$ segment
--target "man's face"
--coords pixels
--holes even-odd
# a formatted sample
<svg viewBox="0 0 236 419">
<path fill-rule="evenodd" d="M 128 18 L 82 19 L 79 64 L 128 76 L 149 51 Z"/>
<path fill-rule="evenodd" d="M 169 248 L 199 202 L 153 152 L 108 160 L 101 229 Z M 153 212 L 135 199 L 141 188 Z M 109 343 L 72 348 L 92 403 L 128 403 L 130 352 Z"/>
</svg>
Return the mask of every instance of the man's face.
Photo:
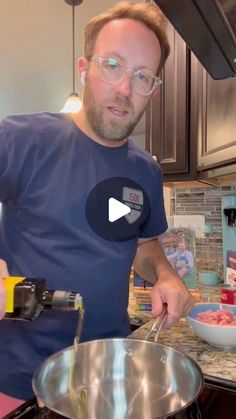
<svg viewBox="0 0 236 419">
<path fill-rule="evenodd" d="M 184 250 L 186 249 L 186 244 L 183 240 L 182 242 L 179 242 L 178 246 L 179 250 L 183 251 Z"/>
<path fill-rule="evenodd" d="M 88 65 L 85 84 L 83 101 L 86 118 L 90 127 L 95 135 L 100 139 L 110 140 L 119 142 L 129 136 L 140 119 L 146 108 L 151 96 L 145 97 L 138 94 L 132 89 L 132 73 L 128 71 L 118 84 L 112 85 L 102 80 L 100 76 L 99 65 L 96 61 L 92 60 Z M 145 69 L 155 75 L 157 70 L 160 59 L 160 48 L 159 43 L 154 33 L 142 24 L 136 21 L 128 19 L 121 19 L 110 22 L 103 27 L 99 34 L 95 44 L 93 57 L 113 58 L 130 70 Z"/>
</svg>

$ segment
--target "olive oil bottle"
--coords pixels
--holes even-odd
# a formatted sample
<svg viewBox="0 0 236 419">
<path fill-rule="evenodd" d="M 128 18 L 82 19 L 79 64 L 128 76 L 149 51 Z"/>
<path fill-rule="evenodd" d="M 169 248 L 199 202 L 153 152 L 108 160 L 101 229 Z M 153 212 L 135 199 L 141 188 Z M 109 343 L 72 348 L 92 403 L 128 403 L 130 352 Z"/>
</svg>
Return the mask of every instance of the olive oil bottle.
<svg viewBox="0 0 236 419">
<path fill-rule="evenodd" d="M 8 277 L 4 279 L 6 289 L 6 305 L 4 319 L 11 319 L 34 320 L 43 312 L 49 310 L 61 310 L 66 311 L 79 310 L 83 310 L 83 303 L 81 295 L 75 292 L 54 290 L 48 290 L 46 286 L 46 282 L 44 279 L 21 277 Z"/>
</svg>

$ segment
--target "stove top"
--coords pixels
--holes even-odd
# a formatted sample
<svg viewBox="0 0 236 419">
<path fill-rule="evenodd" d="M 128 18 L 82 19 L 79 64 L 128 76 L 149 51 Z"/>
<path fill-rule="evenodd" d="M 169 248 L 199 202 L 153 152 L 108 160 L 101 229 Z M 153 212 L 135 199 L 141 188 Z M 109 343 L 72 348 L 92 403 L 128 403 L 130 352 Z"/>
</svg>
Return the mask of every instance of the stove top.
<svg viewBox="0 0 236 419">
<path fill-rule="evenodd" d="M 37 403 L 35 397 L 34 399 L 28 401 L 7 415 L 0 419 L 67 419 L 61 415 L 51 411 L 47 408 L 38 408 Z M 187 407 L 184 411 L 173 416 L 168 416 L 169 419 L 202 419 L 202 414 L 199 407 L 197 400 L 190 405 L 192 406 Z M 97 419 L 102 419 L 101 417 Z"/>
<path fill-rule="evenodd" d="M 3 419 L 57 419 L 66 419 L 65 417 L 61 415 L 54 412 L 50 411 L 47 407 L 39 408 L 36 401 L 36 397 L 26 402 L 10 413 L 2 418 Z"/>
</svg>

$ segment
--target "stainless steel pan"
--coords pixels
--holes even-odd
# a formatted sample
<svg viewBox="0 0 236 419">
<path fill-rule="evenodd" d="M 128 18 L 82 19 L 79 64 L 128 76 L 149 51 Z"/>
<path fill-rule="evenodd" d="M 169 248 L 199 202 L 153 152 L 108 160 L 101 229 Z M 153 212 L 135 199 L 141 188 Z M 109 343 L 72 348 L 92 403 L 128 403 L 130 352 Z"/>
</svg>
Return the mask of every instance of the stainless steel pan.
<svg viewBox="0 0 236 419">
<path fill-rule="evenodd" d="M 33 388 L 36 395 L 48 408 L 68 418 L 87 419 L 143 419 L 164 418 L 182 411 L 194 401 L 202 390 L 203 382 L 203 375 L 199 367 L 191 358 L 176 350 L 160 344 L 143 340 L 123 338 L 92 341 L 70 347 L 46 359 L 37 370 L 33 378 Z"/>
</svg>

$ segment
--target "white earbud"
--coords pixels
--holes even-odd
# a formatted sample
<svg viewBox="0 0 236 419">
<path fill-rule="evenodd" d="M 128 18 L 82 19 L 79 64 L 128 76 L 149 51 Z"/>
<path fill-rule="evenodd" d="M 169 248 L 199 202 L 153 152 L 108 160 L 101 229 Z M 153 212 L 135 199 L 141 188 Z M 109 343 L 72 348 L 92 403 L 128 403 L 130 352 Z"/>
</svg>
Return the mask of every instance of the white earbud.
<svg viewBox="0 0 236 419">
<path fill-rule="evenodd" d="M 82 71 L 80 75 L 81 84 L 84 85 L 85 81 L 85 79 L 86 71 Z"/>
</svg>

